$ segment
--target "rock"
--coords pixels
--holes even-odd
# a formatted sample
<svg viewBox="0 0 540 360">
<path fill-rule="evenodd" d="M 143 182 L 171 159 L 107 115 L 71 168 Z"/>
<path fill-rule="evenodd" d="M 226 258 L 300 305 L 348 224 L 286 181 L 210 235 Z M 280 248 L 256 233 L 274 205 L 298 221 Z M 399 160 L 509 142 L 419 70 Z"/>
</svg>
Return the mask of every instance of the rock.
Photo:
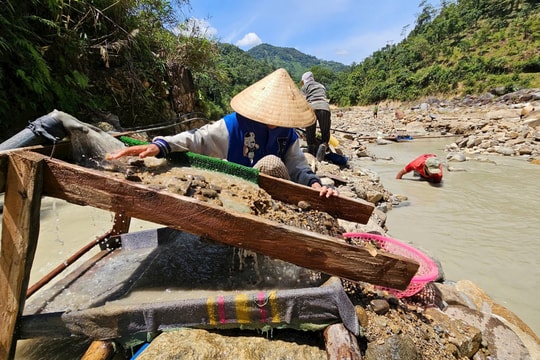
<svg viewBox="0 0 540 360">
<path fill-rule="evenodd" d="M 509 119 L 519 118 L 519 112 L 515 110 L 509 109 L 503 109 L 499 110 L 490 111 L 486 114 L 486 118 L 491 120 L 495 120 L 506 119 L 511 118 Z"/>
<path fill-rule="evenodd" d="M 359 318 L 359 323 L 362 328 L 366 328 L 368 325 L 369 320 L 365 309 L 361 306 L 360 305 L 356 305 L 355 308 L 357 314 L 358 320 Z"/>
<path fill-rule="evenodd" d="M 459 356 L 470 358 L 479 350 L 481 343 L 482 335 L 479 329 L 468 324 L 460 319 L 456 319 L 436 308 L 427 308 L 425 314 L 432 319 L 433 325 L 446 334 L 447 334 L 449 342 L 456 346 Z"/>
<path fill-rule="evenodd" d="M 391 143 L 391 141 L 381 138 L 377 138 L 375 141 L 376 144 L 379 145 L 387 145 Z"/>
<path fill-rule="evenodd" d="M 376 204 L 383 199 L 383 195 L 381 192 L 374 190 L 368 190 L 366 196 L 367 194 L 367 201 L 372 202 L 370 203 Z"/>
<path fill-rule="evenodd" d="M 326 186 L 332 187 L 336 185 L 335 184 L 334 180 L 328 177 L 322 177 L 320 178 L 321 182 L 321 185 Z"/>
<path fill-rule="evenodd" d="M 509 147 L 501 146 L 495 148 L 495 151 L 499 154 L 507 156 L 511 156 L 515 154 L 516 152 L 513 148 Z"/>
<path fill-rule="evenodd" d="M 522 108 L 520 112 L 520 117 L 523 118 L 527 116 L 530 113 L 535 110 L 534 106 L 530 105 L 532 104 L 528 104 Z"/>
<path fill-rule="evenodd" d="M 417 351 L 414 341 L 409 336 L 399 335 L 395 335 L 383 341 L 375 343 L 369 343 L 364 358 L 366 360 L 389 360 L 398 359 L 417 360 L 421 360 L 422 356 Z"/>
<path fill-rule="evenodd" d="M 500 319 L 504 319 L 505 323 L 512 328 L 515 332 L 535 355 L 535 358 L 540 359 L 540 340 L 536 334 L 517 316 L 512 312 L 501 305 L 496 303 L 479 287 L 470 280 L 459 280 L 455 286 L 456 290 L 460 292 L 462 297 L 463 296 L 469 297 L 474 305 L 468 307 L 472 309 L 477 309 L 487 313 L 496 315 Z"/>
<path fill-rule="evenodd" d="M 327 360 L 326 351 L 314 346 L 302 345 L 292 342 L 277 340 L 269 340 L 266 336 L 260 337 L 226 336 L 199 329 L 183 329 L 163 333 L 153 340 L 147 348 L 136 359 L 141 360 L 150 360 L 159 359 L 163 360 L 186 359 L 257 360 L 291 359 L 291 354 L 294 354 L 294 359 L 316 359 Z"/>
<path fill-rule="evenodd" d="M 487 347 L 491 356 L 499 360 L 511 360 L 518 359 L 523 360 L 532 359 L 528 350 L 521 340 L 511 328 L 506 325 L 500 320 L 488 314 L 462 306 L 452 305 L 443 311 L 453 319 L 460 320 L 481 331 L 483 340 L 487 343 Z M 478 350 L 477 348 L 472 354 Z"/>
<path fill-rule="evenodd" d="M 383 315 L 387 313 L 390 307 L 388 301 L 384 299 L 375 299 L 370 302 L 370 304 L 374 312 L 379 315 Z"/>
<path fill-rule="evenodd" d="M 407 134 L 414 135 L 426 135 L 427 133 L 422 123 L 418 121 L 415 121 L 408 124 L 407 124 L 406 128 Z"/>
<path fill-rule="evenodd" d="M 447 154 L 446 159 L 449 161 L 462 162 L 466 161 L 466 157 L 463 153 L 459 152 L 451 152 Z"/>
</svg>

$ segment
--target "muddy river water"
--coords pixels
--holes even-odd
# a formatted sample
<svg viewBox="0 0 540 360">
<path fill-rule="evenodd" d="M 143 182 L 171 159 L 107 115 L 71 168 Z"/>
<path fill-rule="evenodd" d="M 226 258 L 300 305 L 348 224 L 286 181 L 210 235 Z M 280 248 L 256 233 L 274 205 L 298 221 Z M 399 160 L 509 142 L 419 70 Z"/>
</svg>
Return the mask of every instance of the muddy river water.
<svg viewBox="0 0 540 360">
<path fill-rule="evenodd" d="M 387 220 L 389 236 L 415 244 L 441 261 L 447 280 L 469 279 L 479 285 L 497 302 L 514 312 L 531 327 L 536 334 L 540 334 L 540 307 L 537 302 L 540 297 L 540 224 L 539 220 L 540 202 L 540 166 L 530 164 L 525 159 L 497 156 L 476 156 L 493 162 L 473 160 L 448 163 L 452 167 L 463 171 L 449 171 L 445 168 L 442 186 L 438 187 L 417 179 L 411 173 L 404 176 L 402 180 L 396 180 L 395 175 L 406 163 L 422 153 L 434 153 L 445 159 L 444 146 L 452 141 L 448 139 L 420 139 L 411 141 L 370 146 L 370 152 L 380 158 L 392 157 L 394 160 L 354 160 L 355 164 L 372 169 L 378 173 L 383 184 L 391 193 L 407 195 L 408 201 L 390 211 Z"/>
</svg>

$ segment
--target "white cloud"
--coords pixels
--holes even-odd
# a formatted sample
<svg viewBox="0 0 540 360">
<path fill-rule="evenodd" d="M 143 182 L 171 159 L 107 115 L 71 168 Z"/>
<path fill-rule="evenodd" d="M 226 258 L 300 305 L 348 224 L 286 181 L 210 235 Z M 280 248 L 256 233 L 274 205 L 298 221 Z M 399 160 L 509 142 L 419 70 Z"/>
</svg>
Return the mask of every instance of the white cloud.
<svg viewBox="0 0 540 360">
<path fill-rule="evenodd" d="M 249 48 L 253 47 L 262 43 L 262 41 L 256 33 L 251 32 L 246 34 L 243 38 L 235 43 L 236 46 L 243 48 Z"/>
<path fill-rule="evenodd" d="M 180 34 L 187 36 L 192 36 L 203 37 L 209 39 L 214 38 L 218 32 L 216 28 L 212 27 L 210 23 L 203 19 L 193 18 L 189 18 L 182 24 L 178 26 L 177 31 Z"/>
</svg>

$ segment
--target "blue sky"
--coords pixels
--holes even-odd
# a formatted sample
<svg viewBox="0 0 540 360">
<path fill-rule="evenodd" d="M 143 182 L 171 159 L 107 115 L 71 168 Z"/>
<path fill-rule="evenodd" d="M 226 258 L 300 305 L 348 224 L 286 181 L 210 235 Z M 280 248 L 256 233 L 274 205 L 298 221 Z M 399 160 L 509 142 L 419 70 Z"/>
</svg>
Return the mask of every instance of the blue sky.
<svg viewBox="0 0 540 360">
<path fill-rule="evenodd" d="M 263 1 L 250 0 L 190 0 L 191 8 L 184 9 L 184 16 L 195 19 L 196 23 L 204 30 L 207 36 L 212 36 L 222 42 L 234 44 L 245 50 L 261 43 L 266 43 L 276 46 L 294 48 L 306 54 L 315 56 L 320 59 L 337 61 L 349 65 L 354 62 L 359 63 L 366 57 L 390 43 L 399 43 L 414 26 L 417 16 L 421 10 L 419 6 L 421 0 L 379 0 L 375 1 L 353 0 L 270 0 Z M 440 1 L 426 1 L 437 8 Z"/>
</svg>

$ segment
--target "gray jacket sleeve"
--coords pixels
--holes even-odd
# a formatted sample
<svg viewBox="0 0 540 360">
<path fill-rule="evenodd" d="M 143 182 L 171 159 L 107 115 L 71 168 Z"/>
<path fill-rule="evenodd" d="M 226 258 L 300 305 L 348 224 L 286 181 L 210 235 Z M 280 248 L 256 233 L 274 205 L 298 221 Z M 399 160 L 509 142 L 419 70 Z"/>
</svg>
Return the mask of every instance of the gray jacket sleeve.
<svg viewBox="0 0 540 360">
<path fill-rule="evenodd" d="M 165 140 L 169 145 L 171 149 L 171 152 L 184 152 L 189 151 L 200 154 L 223 159 L 227 159 L 229 141 L 228 136 L 228 131 L 226 127 L 225 121 L 222 119 L 213 123 L 205 125 L 200 128 L 179 133 L 173 136 L 159 136 L 154 138 L 153 140 L 160 139 Z"/>
<path fill-rule="evenodd" d="M 311 169 L 300 147 L 300 141 L 296 140 L 290 147 L 287 152 L 285 156 L 285 164 L 292 181 L 303 185 L 310 186 L 314 182 L 320 182 L 319 178 Z"/>
</svg>

